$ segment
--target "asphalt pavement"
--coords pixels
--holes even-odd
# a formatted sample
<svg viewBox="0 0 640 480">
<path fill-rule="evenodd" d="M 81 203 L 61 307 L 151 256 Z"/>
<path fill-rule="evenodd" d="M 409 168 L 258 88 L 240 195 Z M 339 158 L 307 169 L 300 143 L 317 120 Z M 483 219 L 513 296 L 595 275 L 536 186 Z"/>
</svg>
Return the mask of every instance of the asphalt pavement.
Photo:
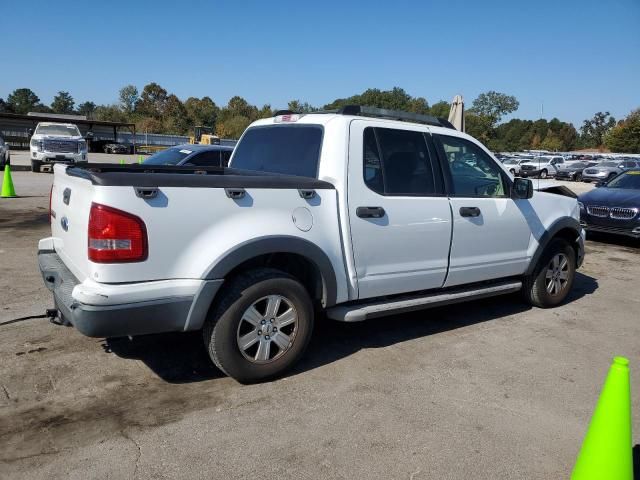
<svg viewBox="0 0 640 480">
<path fill-rule="evenodd" d="M 281 380 L 245 387 L 224 376 L 209 362 L 198 333 L 111 339 L 87 339 L 72 328 L 53 325 L 41 318 L 0 326 L 0 479 L 215 478 L 351 479 L 360 478 L 436 479 L 553 479 L 568 478 L 613 355 L 625 355 L 630 359 L 633 403 L 640 406 L 639 250 L 636 242 L 597 236 L 587 242 L 587 256 L 567 304 L 547 311 L 524 305 L 516 295 L 351 324 L 320 319 L 306 357 L 296 369 Z M 15 172 L 14 179 L 19 199 L 0 199 L 0 322 L 42 313 L 53 304 L 36 268 L 37 241 L 49 234 L 48 197 L 52 175 Z M 640 443 L 640 414 L 634 409 L 634 444 Z"/>
</svg>

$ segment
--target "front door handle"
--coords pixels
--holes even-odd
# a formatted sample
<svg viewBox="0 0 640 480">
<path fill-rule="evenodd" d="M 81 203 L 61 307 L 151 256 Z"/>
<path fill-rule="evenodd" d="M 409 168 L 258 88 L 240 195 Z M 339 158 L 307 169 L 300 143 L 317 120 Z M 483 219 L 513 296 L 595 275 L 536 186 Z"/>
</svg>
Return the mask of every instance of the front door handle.
<svg viewBox="0 0 640 480">
<path fill-rule="evenodd" d="M 385 214 L 385 210 L 381 207 L 357 207 L 356 211 L 356 215 L 361 218 L 382 218 Z"/>
<path fill-rule="evenodd" d="M 481 212 L 479 208 L 477 207 L 461 207 L 459 211 L 461 216 L 464 217 L 476 217 L 480 216 Z"/>
</svg>

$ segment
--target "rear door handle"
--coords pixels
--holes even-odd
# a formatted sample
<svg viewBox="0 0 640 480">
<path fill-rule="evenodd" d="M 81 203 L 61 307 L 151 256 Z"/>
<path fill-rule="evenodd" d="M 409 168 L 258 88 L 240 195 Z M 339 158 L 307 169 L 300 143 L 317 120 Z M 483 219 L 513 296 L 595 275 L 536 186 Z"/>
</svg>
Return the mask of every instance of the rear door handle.
<svg viewBox="0 0 640 480">
<path fill-rule="evenodd" d="M 385 210 L 381 207 L 357 207 L 356 211 L 356 215 L 361 218 L 382 218 L 385 214 Z"/>
<path fill-rule="evenodd" d="M 481 212 L 481 210 L 477 207 L 460 207 L 460 208 L 459 212 L 462 217 L 476 217 L 480 216 Z"/>
</svg>

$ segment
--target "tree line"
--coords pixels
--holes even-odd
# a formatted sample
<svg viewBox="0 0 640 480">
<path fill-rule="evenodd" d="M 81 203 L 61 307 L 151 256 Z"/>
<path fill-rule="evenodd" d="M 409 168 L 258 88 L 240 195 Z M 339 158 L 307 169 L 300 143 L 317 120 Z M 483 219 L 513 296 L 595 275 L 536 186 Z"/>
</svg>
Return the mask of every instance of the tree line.
<svg viewBox="0 0 640 480">
<path fill-rule="evenodd" d="M 219 106 L 209 97 L 190 97 L 183 101 L 153 81 L 144 86 L 141 92 L 133 84 L 121 87 L 116 104 L 98 105 L 89 100 L 77 105 L 69 92 L 59 91 L 49 106 L 45 105 L 30 88 L 18 88 L 4 99 L 0 98 L 0 111 L 24 114 L 30 111 L 49 113 L 80 114 L 92 119 L 134 123 L 138 131 L 182 135 L 190 134 L 195 125 L 211 126 L 219 136 L 225 138 L 238 138 L 249 124 L 257 119 L 271 116 L 276 112 L 268 103 L 260 107 L 252 105 L 240 96 L 233 96 L 225 106 Z M 515 117 L 503 123 L 504 117 L 517 111 L 520 102 L 513 96 L 493 91 L 478 95 L 465 113 L 466 131 L 483 142 L 493 151 L 516 151 L 532 149 L 555 151 L 568 151 L 585 148 L 608 148 L 615 152 L 640 153 L 640 109 L 633 111 L 624 119 L 617 121 L 607 112 L 597 112 L 592 118 L 584 120 L 578 131 L 572 124 L 556 119 L 522 120 Z M 447 118 L 450 104 L 442 100 L 430 105 L 424 97 L 412 97 L 403 88 L 395 87 L 391 90 L 369 89 L 350 97 L 336 99 L 320 108 L 298 100 L 288 102 L 288 110 L 305 113 L 339 108 L 345 105 L 356 104 L 411 112 Z"/>
</svg>

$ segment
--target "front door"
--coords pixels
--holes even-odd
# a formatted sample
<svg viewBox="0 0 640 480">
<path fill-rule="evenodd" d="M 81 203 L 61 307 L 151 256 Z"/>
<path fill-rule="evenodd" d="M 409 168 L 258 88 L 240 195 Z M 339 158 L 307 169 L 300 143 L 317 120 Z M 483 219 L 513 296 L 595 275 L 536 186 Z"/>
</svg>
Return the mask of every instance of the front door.
<svg viewBox="0 0 640 480">
<path fill-rule="evenodd" d="M 527 253 L 531 231 L 523 211 L 530 211 L 526 204 L 529 200 L 514 200 L 510 198 L 510 180 L 494 159 L 478 145 L 467 139 L 451 135 L 434 135 L 434 141 L 442 159 L 448 186 L 453 217 L 454 221 L 449 270 L 445 286 L 451 286 L 505 277 L 520 275 L 526 270 L 529 260 Z"/>
<path fill-rule="evenodd" d="M 353 120 L 350 127 L 348 174 L 348 206 L 352 245 L 360 299 L 441 287 L 446 277 L 451 236 L 451 211 L 448 199 L 444 194 L 444 184 L 433 148 L 428 148 L 426 127 L 385 128 L 384 123 L 370 120 Z"/>
</svg>

